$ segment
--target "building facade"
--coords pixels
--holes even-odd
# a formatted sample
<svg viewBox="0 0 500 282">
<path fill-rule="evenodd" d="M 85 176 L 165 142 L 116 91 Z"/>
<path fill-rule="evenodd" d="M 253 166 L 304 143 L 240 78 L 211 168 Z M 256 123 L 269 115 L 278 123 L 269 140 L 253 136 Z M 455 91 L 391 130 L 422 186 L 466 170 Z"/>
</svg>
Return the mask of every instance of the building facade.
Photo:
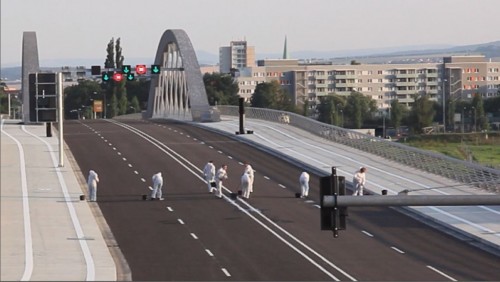
<svg viewBox="0 0 500 282">
<path fill-rule="evenodd" d="M 443 58 L 443 63 L 393 64 L 361 64 L 351 65 L 313 64 L 300 62 L 294 59 L 270 60 L 257 61 L 257 67 L 249 67 L 241 69 L 237 78 L 240 90 L 239 95 L 247 100 L 251 97 L 257 84 L 277 80 L 290 94 L 297 105 L 303 104 L 306 99 L 313 108 L 319 101 L 319 97 L 331 94 L 348 96 L 351 92 L 356 91 L 370 97 L 376 101 L 378 108 L 383 109 L 388 108 L 392 100 L 397 99 L 400 103 L 411 107 L 414 100 L 414 94 L 428 95 L 430 99 L 441 102 L 444 98 L 446 102 L 471 99 L 476 94 L 482 95 L 484 99 L 496 96 L 500 88 L 500 62 L 487 62 L 483 56 L 452 56 Z"/>
<path fill-rule="evenodd" d="M 230 73 L 232 69 L 241 69 L 247 67 L 251 67 L 255 66 L 255 46 L 248 46 L 247 41 L 231 41 L 230 46 L 220 47 L 219 50 L 219 55 L 220 73 Z"/>
</svg>

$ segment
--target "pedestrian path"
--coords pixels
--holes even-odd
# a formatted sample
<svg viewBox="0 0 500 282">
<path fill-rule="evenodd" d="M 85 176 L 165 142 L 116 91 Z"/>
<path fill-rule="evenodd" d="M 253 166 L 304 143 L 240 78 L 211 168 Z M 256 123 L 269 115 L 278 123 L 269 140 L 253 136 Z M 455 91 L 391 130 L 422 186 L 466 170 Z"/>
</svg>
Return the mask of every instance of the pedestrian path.
<svg viewBox="0 0 500 282">
<path fill-rule="evenodd" d="M 379 196 L 383 190 L 387 190 L 388 195 L 394 195 L 406 190 L 410 191 L 408 195 L 488 195 L 492 193 L 474 187 L 468 186 L 447 178 L 422 171 L 324 139 L 287 124 L 251 119 L 245 119 L 245 132 L 253 132 L 253 134 L 235 134 L 239 129 L 239 118 L 232 116 L 222 116 L 222 122 L 196 124 L 203 127 L 235 137 L 242 141 L 258 147 L 287 160 L 291 160 L 307 169 L 322 175 L 327 175 L 331 173 L 331 167 L 336 167 L 338 175 L 343 176 L 350 182 L 355 171 L 362 166 L 367 167 L 367 190 Z M 465 240 L 486 250 L 500 255 L 500 206 L 446 206 L 434 207 L 421 206 L 404 208 L 409 215 L 440 228 L 444 231 Z"/>
<path fill-rule="evenodd" d="M 82 173 L 72 168 L 76 167 L 68 149 L 61 159 L 59 153 L 59 137 L 55 134 L 47 138 L 45 125 L 22 125 L 19 120 L 5 120 L 1 119 L 1 276 L 0 281 L 115 281 L 123 276 L 118 277 L 113 255 L 119 257 L 120 252 L 107 247 L 113 239 L 110 231 L 106 232 L 106 225 L 96 203 L 79 200 L 84 193 L 85 185 Z"/>
</svg>

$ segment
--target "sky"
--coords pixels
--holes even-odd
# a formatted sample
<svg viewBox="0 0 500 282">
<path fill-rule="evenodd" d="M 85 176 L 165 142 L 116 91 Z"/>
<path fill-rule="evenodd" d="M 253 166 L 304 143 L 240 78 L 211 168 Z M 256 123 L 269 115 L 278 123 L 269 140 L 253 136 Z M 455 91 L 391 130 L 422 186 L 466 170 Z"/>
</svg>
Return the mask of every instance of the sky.
<svg viewBox="0 0 500 282">
<path fill-rule="evenodd" d="M 500 40 L 500 30 L 498 22 L 500 0 L 298 0 L 79 0 L 1 0 L 1 67 L 20 66 L 22 51 L 22 36 L 24 31 L 36 31 L 40 62 L 51 60 L 94 59 L 104 62 L 108 42 L 113 38 L 120 38 L 125 62 L 130 58 L 150 58 L 153 62 L 161 35 L 168 29 L 183 29 L 188 35 L 196 51 L 204 51 L 218 56 L 220 46 L 228 46 L 232 40 L 246 40 L 250 46 L 255 46 L 255 53 L 282 53 L 286 35 L 289 53 L 308 50 L 321 51 L 334 51 L 428 45 L 443 45 L 454 46 L 485 43 Z"/>
</svg>

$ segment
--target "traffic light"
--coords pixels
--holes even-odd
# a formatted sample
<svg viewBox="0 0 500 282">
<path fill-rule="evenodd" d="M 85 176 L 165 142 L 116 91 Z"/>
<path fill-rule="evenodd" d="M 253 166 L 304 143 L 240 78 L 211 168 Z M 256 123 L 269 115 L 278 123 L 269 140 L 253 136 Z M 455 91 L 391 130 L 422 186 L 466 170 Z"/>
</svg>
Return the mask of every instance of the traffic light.
<svg viewBox="0 0 500 282">
<path fill-rule="evenodd" d="M 133 81 L 135 79 L 135 75 L 132 73 L 130 73 L 126 75 L 127 82 L 128 81 Z"/>
<path fill-rule="evenodd" d="M 144 65 L 136 65 L 135 70 L 135 71 L 137 75 L 141 75 L 146 74 L 147 70 L 146 66 Z"/>
<path fill-rule="evenodd" d="M 151 65 L 151 74 L 159 74 L 161 70 L 161 69 L 160 65 Z"/>
<path fill-rule="evenodd" d="M 337 176 L 335 168 L 332 168 L 332 176 L 325 176 L 320 178 L 320 204 L 321 210 L 320 214 L 321 218 L 321 230 L 329 230 L 333 231 L 333 235 L 335 238 L 338 237 L 338 230 L 346 230 L 346 217 L 348 216 L 347 207 L 338 207 L 336 203 L 337 203 L 337 197 L 345 195 L 346 188 L 345 187 L 345 177 L 341 176 Z M 324 207 L 323 200 L 324 202 L 324 196 L 334 196 L 334 203 L 335 203 L 333 207 Z"/>
<path fill-rule="evenodd" d="M 112 77 L 112 78 L 115 82 L 119 82 L 122 81 L 123 77 L 122 73 L 116 72 L 115 72 Z"/>
<path fill-rule="evenodd" d="M 129 65 L 123 65 L 122 68 L 122 73 L 126 75 L 129 75 L 127 74 L 131 73 L 131 66 Z"/>
<path fill-rule="evenodd" d="M 96 65 L 95 66 L 91 66 L 91 75 L 100 75 L 101 73 L 101 67 Z"/>
<path fill-rule="evenodd" d="M 105 82 L 109 82 L 111 79 L 112 73 L 106 72 L 102 72 L 102 81 Z"/>
</svg>

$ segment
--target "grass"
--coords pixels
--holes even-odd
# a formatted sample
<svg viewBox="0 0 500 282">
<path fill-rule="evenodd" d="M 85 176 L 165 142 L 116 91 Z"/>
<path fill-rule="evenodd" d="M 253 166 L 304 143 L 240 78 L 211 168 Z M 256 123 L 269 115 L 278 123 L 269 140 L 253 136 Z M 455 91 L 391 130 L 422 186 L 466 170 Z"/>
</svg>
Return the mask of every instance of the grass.
<svg viewBox="0 0 500 282">
<path fill-rule="evenodd" d="M 483 165 L 500 169 L 500 133 L 490 133 L 486 135 L 485 133 L 478 133 L 476 134 L 441 134 L 412 136 L 401 142 L 407 145 L 439 153 L 462 160 L 471 160 L 479 163 Z"/>
</svg>

